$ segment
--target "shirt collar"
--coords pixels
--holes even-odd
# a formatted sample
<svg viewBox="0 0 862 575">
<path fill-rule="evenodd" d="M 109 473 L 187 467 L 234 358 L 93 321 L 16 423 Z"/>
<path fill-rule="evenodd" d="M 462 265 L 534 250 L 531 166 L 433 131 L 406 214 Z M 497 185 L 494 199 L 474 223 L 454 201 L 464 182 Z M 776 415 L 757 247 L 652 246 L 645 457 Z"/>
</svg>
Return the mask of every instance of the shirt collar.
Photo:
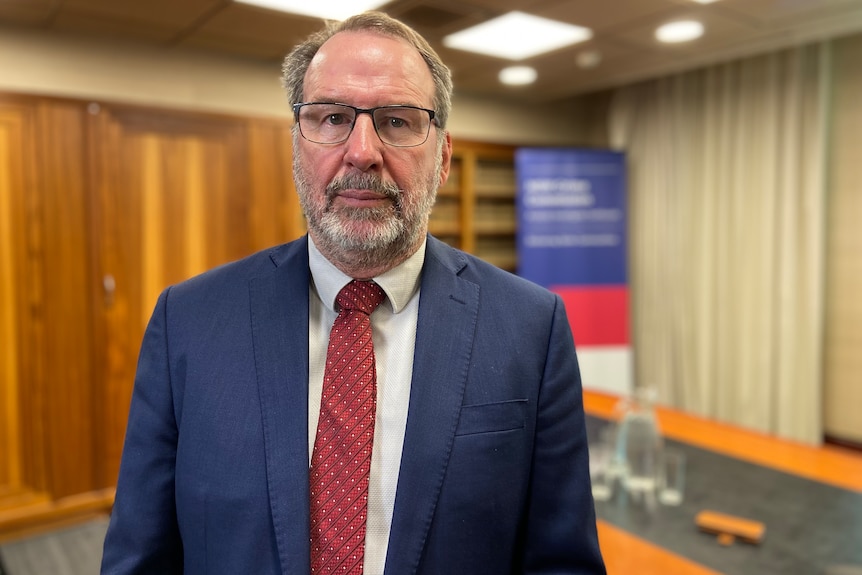
<svg viewBox="0 0 862 575">
<path fill-rule="evenodd" d="M 418 289 L 421 272 L 424 262 L 427 236 L 419 248 L 404 262 L 392 269 L 371 279 L 383 289 L 387 297 L 387 301 L 394 313 L 399 313 L 409 302 Z M 329 261 L 320 252 L 309 234 L 308 240 L 309 264 L 313 286 L 322 302 L 329 309 L 336 312 L 335 301 L 337 295 L 343 287 L 353 279 L 339 270 Z"/>
</svg>

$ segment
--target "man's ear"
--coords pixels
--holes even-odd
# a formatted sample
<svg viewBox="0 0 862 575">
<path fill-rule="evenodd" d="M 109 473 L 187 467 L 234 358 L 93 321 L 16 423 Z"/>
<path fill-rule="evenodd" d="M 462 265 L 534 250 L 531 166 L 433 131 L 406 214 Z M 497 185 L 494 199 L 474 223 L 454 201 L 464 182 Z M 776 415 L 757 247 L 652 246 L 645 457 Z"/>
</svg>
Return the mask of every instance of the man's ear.
<svg viewBox="0 0 862 575">
<path fill-rule="evenodd" d="M 450 172 L 452 155 L 452 143 L 450 134 L 447 130 L 445 134 L 445 140 L 442 146 L 441 154 L 442 158 L 441 166 L 440 181 L 439 187 L 443 187 L 447 181 Z"/>
</svg>

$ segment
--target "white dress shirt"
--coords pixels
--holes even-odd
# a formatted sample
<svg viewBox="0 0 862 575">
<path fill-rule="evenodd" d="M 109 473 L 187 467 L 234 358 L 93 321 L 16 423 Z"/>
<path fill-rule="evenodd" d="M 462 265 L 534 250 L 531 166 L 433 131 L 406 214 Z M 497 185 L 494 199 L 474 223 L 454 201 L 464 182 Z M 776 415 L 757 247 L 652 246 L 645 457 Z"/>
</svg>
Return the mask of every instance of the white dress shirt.
<svg viewBox="0 0 862 575">
<path fill-rule="evenodd" d="M 377 389 L 376 419 L 371 463 L 364 563 L 364 575 L 383 575 L 392 519 L 408 410 L 419 302 L 419 282 L 425 255 L 426 242 L 420 248 L 401 265 L 373 279 L 386 293 L 387 299 L 371 314 L 372 336 L 376 361 Z M 337 315 L 335 300 L 338 293 L 352 278 L 344 274 L 322 255 L 309 237 L 309 262 L 312 280 L 309 295 L 309 366 L 308 433 L 309 459 L 312 455 L 318 422 L 329 333 Z"/>
</svg>

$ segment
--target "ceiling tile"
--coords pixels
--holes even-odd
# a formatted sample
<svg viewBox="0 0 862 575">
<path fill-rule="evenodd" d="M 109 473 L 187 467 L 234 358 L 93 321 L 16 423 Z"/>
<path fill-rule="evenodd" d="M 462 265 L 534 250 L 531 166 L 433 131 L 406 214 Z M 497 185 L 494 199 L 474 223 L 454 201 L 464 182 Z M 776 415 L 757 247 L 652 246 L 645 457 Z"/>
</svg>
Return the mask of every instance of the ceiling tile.
<svg viewBox="0 0 862 575">
<path fill-rule="evenodd" d="M 724 47 L 735 42 L 750 40 L 762 32 L 755 24 L 729 17 L 721 11 L 680 7 L 672 11 L 644 18 L 635 24 L 621 26 L 614 31 L 613 38 L 618 42 L 632 45 L 641 49 L 670 54 L 675 54 L 683 56 L 702 53 L 709 50 Z M 698 20 L 704 25 L 705 31 L 703 36 L 693 41 L 674 44 L 664 44 L 655 39 L 654 32 L 660 25 L 681 20 Z M 699 8 L 710 8 L 710 4 Z"/>
<path fill-rule="evenodd" d="M 282 58 L 290 49 L 307 36 L 323 26 L 322 20 L 285 14 L 249 5 L 239 4 L 229 4 L 182 40 L 180 45 L 217 50 L 221 52 L 231 52 L 247 56 L 268 58 Z"/>
<path fill-rule="evenodd" d="M 225 3 L 221 0 L 75 0 L 65 0 L 61 5 L 61 15 L 72 15 L 80 19 L 90 17 L 97 19 L 121 21 L 151 25 L 177 30 L 181 30 L 195 23 L 198 19 L 205 18 Z"/>
<path fill-rule="evenodd" d="M 52 0 L 2 0 L 0 3 L 0 22 L 29 25 L 43 24 L 49 20 L 55 9 L 55 2 Z"/>
<path fill-rule="evenodd" d="M 472 92 L 495 98 L 540 102 L 722 61 L 822 39 L 862 32 L 862 0 L 721 0 L 706 6 L 685 0 L 391 0 L 383 10 L 410 23 L 429 40 L 453 72 L 457 92 Z M 0 25 L 36 28 L 44 31 L 86 34 L 89 39 L 134 40 L 170 50 L 196 49 L 268 61 L 280 60 L 294 45 L 323 24 L 318 20 L 285 14 L 223 0 L 0 0 Z M 524 61 L 539 71 L 539 80 L 532 86 L 518 88 L 504 87 L 497 80 L 497 74 L 509 61 L 441 47 L 443 36 L 514 9 L 587 27 L 594 30 L 593 40 Z M 691 16 L 704 22 L 707 34 L 693 42 L 668 46 L 654 41 L 654 30 L 660 23 Z M 603 53 L 600 65 L 587 71 L 574 64 L 577 52 L 595 47 Z"/>
<path fill-rule="evenodd" d="M 610 32 L 622 26 L 628 26 L 635 25 L 646 18 L 654 18 L 663 16 L 680 7 L 672 0 L 613 0 L 613 2 L 574 2 L 567 0 L 563 0 L 551 5 L 543 6 L 541 10 L 537 11 L 537 15 L 559 20 L 591 28 L 598 34 Z M 612 3 L 613 8 L 609 9 Z"/>
<path fill-rule="evenodd" d="M 50 29 L 66 33 L 73 33 L 105 40 L 111 40 L 136 41 L 161 45 L 170 41 L 177 33 L 179 27 L 175 26 L 156 25 L 150 22 L 144 22 L 131 19 L 120 19 L 103 16 L 88 15 L 69 11 L 61 11 L 53 20 Z"/>
<path fill-rule="evenodd" d="M 535 14 L 538 7 L 547 4 L 547 0 L 468 0 L 467 4 L 482 8 L 492 12 L 496 15 L 515 10 Z"/>
<path fill-rule="evenodd" d="M 441 40 L 444 35 L 475 25 L 496 15 L 496 11 L 490 11 L 466 2 L 455 0 L 401 0 L 386 5 L 385 9 L 388 14 L 405 22 L 431 41 L 436 40 Z"/>
<path fill-rule="evenodd" d="M 862 3 L 858 0 L 724 0 L 712 6 L 716 9 L 745 18 L 765 27 L 779 27 L 812 19 L 827 17 L 842 17 L 846 13 L 859 11 L 862 7 Z"/>
</svg>

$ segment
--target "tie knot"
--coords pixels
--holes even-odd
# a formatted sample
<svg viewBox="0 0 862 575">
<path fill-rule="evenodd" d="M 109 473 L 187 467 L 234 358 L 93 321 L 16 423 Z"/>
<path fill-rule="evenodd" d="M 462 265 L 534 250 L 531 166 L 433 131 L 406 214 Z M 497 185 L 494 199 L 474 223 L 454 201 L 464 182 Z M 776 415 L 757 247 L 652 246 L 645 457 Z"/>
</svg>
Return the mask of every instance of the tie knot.
<svg viewBox="0 0 862 575">
<path fill-rule="evenodd" d="M 344 287 L 336 297 L 336 301 L 342 309 L 358 310 L 369 316 L 385 298 L 385 293 L 376 283 L 369 281 L 365 281 L 353 280 Z"/>
</svg>

